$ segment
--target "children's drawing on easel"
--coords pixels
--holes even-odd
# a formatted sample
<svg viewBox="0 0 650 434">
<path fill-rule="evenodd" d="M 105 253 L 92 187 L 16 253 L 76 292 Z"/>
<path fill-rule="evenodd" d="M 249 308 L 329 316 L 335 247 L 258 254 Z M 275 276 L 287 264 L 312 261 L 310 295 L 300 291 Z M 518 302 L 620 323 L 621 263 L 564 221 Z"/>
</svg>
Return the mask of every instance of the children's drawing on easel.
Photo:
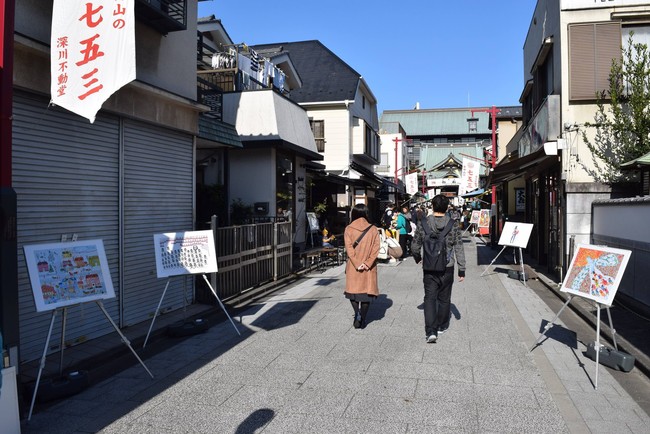
<svg viewBox="0 0 650 434">
<path fill-rule="evenodd" d="M 114 289 L 112 283 L 102 240 L 80 241 L 24 246 L 25 257 L 31 283 L 37 311 L 41 312 L 90 301 L 106 299 L 115 297 Z"/>
<path fill-rule="evenodd" d="M 481 213 L 480 210 L 473 210 L 471 214 L 470 223 L 471 224 L 478 224 L 479 222 Z"/>
<path fill-rule="evenodd" d="M 510 222 L 505 222 L 498 244 L 501 245 L 515 247 L 526 248 L 528 242 L 534 225 L 530 223 Z"/>
<path fill-rule="evenodd" d="M 489 228 L 490 222 L 490 210 L 480 210 L 480 215 L 478 223 L 478 227 L 481 228 Z"/>
<path fill-rule="evenodd" d="M 561 288 L 562 291 L 593 300 L 603 305 L 610 306 L 618 289 L 630 256 L 631 251 L 603 246 L 586 245 L 578 245 L 568 272 Z"/>
</svg>

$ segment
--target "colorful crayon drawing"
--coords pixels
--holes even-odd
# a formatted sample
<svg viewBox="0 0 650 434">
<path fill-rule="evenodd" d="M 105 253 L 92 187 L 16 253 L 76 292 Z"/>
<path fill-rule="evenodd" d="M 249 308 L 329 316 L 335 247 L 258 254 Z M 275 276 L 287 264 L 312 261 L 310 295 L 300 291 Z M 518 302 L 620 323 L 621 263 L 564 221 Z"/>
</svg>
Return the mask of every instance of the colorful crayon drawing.
<svg viewBox="0 0 650 434">
<path fill-rule="evenodd" d="M 91 301 L 115 297 L 107 261 L 105 254 L 102 240 L 91 240 L 48 244 L 24 246 L 25 256 L 36 307 L 39 312 Z"/>
<path fill-rule="evenodd" d="M 480 210 L 473 210 L 471 215 L 470 224 L 478 224 L 479 222 L 481 213 Z"/>
<path fill-rule="evenodd" d="M 610 307 L 619 286 L 630 256 L 631 252 L 627 250 L 609 248 L 604 246 L 579 245 L 572 261 L 571 266 L 561 289 L 564 292 L 568 292 L 583 297 L 588 298 Z"/>
<path fill-rule="evenodd" d="M 478 224 L 479 227 L 482 227 L 489 228 L 490 222 L 490 210 L 481 210 L 480 212 L 480 216 Z"/>
</svg>

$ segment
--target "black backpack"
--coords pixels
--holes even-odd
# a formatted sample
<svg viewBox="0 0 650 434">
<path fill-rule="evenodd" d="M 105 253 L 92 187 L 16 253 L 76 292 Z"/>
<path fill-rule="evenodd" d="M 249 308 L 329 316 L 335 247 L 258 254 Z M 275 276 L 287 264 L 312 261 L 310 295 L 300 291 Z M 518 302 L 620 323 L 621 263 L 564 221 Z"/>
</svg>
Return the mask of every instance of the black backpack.
<svg viewBox="0 0 650 434">
<path fill-rule="evenodd" d="M 448 258 L 446 238 L 447 235 L 451 230 L 455 222 L 451 217 L 450 219 L 445 227 L 441 232 L 435 233 L 431 230 L 428 219 L 424 219 L 422 226 L 425 233 L 423 240 L 423 269 L 426 271 L 435 271 L 440 272 L 445 271 L 448 263 Z"/>
<path fill-rule="evenodd" d="M 412 232 L 412 228 L 410 220 L 404 215 L 403 218 L 404 216 L 405 223 L 404 227 L 408 235 L 409 234 Z"/>
</svg>

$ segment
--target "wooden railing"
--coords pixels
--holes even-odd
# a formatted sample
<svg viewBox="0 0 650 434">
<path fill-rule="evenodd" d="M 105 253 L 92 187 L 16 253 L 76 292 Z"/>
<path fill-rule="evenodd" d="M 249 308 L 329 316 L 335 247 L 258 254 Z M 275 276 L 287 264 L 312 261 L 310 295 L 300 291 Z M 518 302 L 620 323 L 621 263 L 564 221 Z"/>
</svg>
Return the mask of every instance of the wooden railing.
<svg viewBox="0 0 650 434">
<path fill-rule="evenodd" d="M 215 245 L 219 272 L 212 275 L 212 284 L 218 292 L 220 298 L 226 299 L 237 296 L 262 284 L 277 280 L 288 275 L 292 272 L 292 225 L 291 221 L 283 222 L 273 222 L 224 227 L 217 227 L 215 216 L 210 224 L 215 235 Z"/>
</svg>

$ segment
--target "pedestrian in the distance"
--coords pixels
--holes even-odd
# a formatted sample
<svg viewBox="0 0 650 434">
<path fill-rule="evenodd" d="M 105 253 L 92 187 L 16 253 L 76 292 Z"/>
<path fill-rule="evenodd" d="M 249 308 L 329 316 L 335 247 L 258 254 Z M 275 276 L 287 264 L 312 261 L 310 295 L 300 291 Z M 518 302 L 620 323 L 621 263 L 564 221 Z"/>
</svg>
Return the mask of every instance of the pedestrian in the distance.
<svg viewBox="0 0 650 434">
<path fill-rule="evenodd" d="M 447 259 L 446 260 L 447 265 L 444 271 L 435 271 L 427 270 L 428 258 L 423 261 L 424 307 L 425 333 L 427 343 L 435 343 L 440 335 L 449 327 L 451 314 L 451 298 L 454 275 L 454 264 L 457 264 L 459 282 L 464 281 L 466 265 L 462 238 L 462 234 L 458 225 L 447 212 L 450 199 L 442 195 L 436 195 L 432 200 L 433 214 L 426 217 L 418 227 L 411 245 L 413 258 L 417 264 L 422 260 L 421 251 L 426 235 L 423 225 L 429 225 L 430 229 L 426 231 L 436 235 L 444 231 L 451 219 L 451 228 L 445 237 Z"/>
<path fill-rule="evenodd" d="M 349 259 L 346 264 L 346 276 L 345 297 L 349 299 L 354 311 L 353 327 L 358 328 L 365 328 L 367 316 L 370 304 L 379 294 L 377 275 L 377 261 L 380 245 L 380 240 L 377 228 L 368 221 L 368 208 L 363 204 L 356 204 L 351 211 L 351 222 L 344 231 L 344 241 L 347 254 Z"/>
</svg>

